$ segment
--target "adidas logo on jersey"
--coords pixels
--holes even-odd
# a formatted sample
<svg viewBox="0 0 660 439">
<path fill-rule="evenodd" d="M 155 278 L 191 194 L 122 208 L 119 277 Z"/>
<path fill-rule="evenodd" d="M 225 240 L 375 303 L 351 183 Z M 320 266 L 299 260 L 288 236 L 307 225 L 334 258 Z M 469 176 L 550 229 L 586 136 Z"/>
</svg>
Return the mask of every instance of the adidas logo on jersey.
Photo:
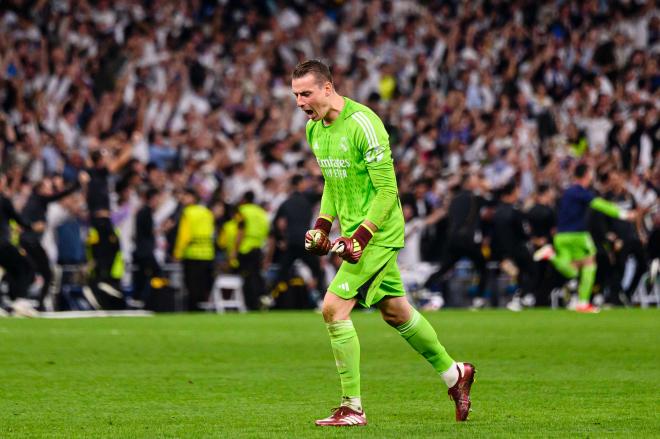
<svg viewBox="0 0 660 439">
<path fill-rule="evenodd" d="M 350 289 L 348 282 L 345 282 L 341 284 L 340 283 L 339 288 L 340 288 L 345 291 L 348 292 Z"/>
</svg>

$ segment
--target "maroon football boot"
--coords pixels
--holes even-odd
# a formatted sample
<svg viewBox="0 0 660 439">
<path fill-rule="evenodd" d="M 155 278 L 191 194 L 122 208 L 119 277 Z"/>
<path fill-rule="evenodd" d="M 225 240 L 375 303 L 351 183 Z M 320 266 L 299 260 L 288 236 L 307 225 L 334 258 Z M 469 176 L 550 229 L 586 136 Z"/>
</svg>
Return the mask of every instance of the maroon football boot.
<svg viewBox="0 0 660 439">
<path fill-rule="evenodd" d="M 463 363 L 464 367 L 464 372 L 463 374 L 458 366 L 459 378 L 456 384 L 448 390 L 448 394 L 455 403 L 456 407 L 456 421 L 465 421 L 469 414 L 471 404 L 470 395 L 471 386 L 472 386 L 476 372 L 474 366 L 470 363 Z"/>
<path fill-rule="evenodd" d="M 346 406 L 340 406 L 342 407 L 335 408 L 330 416 L 324 419 L 320 419 L 315 421 L 316 426 L 363 426 L 367 425 L 367 420 L 363 410 L 360 412 L 354 410 Z"/>
</svg>

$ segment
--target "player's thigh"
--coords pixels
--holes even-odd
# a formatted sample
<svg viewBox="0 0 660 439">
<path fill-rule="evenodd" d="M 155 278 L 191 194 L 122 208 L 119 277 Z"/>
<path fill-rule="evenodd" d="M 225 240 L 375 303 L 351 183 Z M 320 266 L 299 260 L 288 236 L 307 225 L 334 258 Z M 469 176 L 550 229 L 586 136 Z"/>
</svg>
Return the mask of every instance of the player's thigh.
<svg viewBox="0 0 660 439">
<path fill-rule="evenodd" d="M 388 265 L 380 282 L 375 291 L 371 295 L 372 299 L 371 304 L 379 304 L 383 299 L 395 297 L 405 297 L 405 289 L 399 269 L 396 260 L 392 260 Z"/>
<path fill-rule="evenodd" d="M 322 314 L 326 323 L 343 320 L 348 320 L 351 312 L 357 302 L 357 298 L 350 298 L 346 299 L 338 296 L 330 291 L 328 291 L 324 297 L 322 308 Z"/>
<path fill-rule="evenodd" d="M 576 248 L 575 243 L 575 239 L 572 233 L 557 233 L 554 237 L 553 241 L 553 245 L 556 253 L 556 259 L 563 261 L 567 263 L 574 260 L 578 259 L 580 255 Z"/>
<path fill-rule="evenodd" d="M 593 263 L 597 250 L 591 235 L 587 232 L 583 233 L 576 233 L 571 236 L 571 242 L 572 256 L 573 260 L 578 261 L 583 265 Z"/>
</svg>

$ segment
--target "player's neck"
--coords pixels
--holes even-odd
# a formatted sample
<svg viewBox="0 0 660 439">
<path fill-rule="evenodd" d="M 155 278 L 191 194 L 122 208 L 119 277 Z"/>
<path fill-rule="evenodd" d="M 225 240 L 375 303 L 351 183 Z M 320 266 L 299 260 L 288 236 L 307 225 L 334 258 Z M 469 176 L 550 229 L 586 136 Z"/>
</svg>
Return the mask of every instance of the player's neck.
<svg viewBox="0 0 660 439">
<path fill-rule="evenodd" d="M 345 105 L 344 97 L 335 93 L 330 100 L 330 108 L 323 119 L 324 126 L 331 125 L 339 116 Z"/>
</svg>

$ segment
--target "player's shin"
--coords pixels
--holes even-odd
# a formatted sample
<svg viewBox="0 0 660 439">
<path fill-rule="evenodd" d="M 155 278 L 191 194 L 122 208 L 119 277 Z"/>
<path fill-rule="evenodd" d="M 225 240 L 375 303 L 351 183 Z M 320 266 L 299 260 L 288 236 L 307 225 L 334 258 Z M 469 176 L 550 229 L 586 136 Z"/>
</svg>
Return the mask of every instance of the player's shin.
<svg viewBox="0 0 660 439">
<path fill-rule="evenodd" d="M 359 369 L 360 361 L 360 346 L 358 337 L 351 320 L 342 320 L 329 323 L 327 325 L 328 332 L 330 336 L 331 345 L 340 377 L 343 398 L 342 405 L 347 405 L 357 411 L 361 411 L 360 390 L 360 373 Z"/>
<path fill-rule="evenodd" d="M 424 357 L 433 367 L 438 373 L 442 374 L 449 370 L 454 365 L 454 361 L 446 351 L 444 347 L 439 341 L 436 332 L 429 322 L 416 309 L 411 309 L 411 320 L 396 328 L 401 335 L 410 345 L 414 349 Z"/>
<path fill-rule="evenodd" d="M 581 303 L 589 303 L 591 297 L 593 286 L 595 281 L 596 273 L 596 265 L 593 263 L 586 265 L 582 267 L 580 274 L 580 280 L 578 290 L 579 299 Z"/>
</svg>

